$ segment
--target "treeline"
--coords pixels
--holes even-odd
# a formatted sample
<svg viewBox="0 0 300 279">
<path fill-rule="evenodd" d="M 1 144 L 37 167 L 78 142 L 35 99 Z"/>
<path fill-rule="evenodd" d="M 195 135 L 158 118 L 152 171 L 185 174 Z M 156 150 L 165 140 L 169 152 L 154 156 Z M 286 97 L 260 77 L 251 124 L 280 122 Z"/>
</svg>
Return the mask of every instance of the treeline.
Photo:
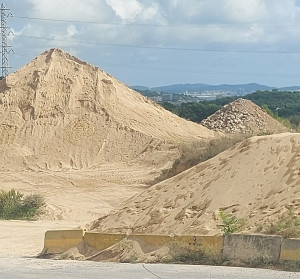
<svg viewBox="0 0 300 279">
<path fill-rule="evenodd" d="M 286 125 L 292 125 L 293 129 L 297 127 L 300 121 L 300 91 L 281 91 L 274 90 L 270 91 L 260 91 L 241 97 L 250 100 L 262 108 L 273 117 L 280 121 Z M 242 96 L 236 96 L 234 97 L 228 97 L 210 101 L 193 102 L 176 105 L 169 103 L 162 103 L 162 106 L 166 109 L 184 118 L 198 123 L 217 111 L 223 106 Z"/>
<path fill-rule="evenodd" d="M 206 102 L 202 101 L 204 102 L 197 102 L 183 103 L 179 105 L 178 106 L 167 102 L 162 102 L 162 106 L 166 109 L 183 118 L 199 123 L 204 119 L 213 114 L 223 106 L 215 104 L 214 104 L 210 102 Z"/>
</svg>

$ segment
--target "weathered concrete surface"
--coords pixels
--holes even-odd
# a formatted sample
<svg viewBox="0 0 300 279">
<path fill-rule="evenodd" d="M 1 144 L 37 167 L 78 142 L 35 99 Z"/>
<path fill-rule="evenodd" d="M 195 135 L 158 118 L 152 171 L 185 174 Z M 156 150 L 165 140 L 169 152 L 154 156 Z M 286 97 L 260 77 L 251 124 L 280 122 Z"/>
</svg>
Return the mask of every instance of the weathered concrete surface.
<svg viewBox="0 0 300 279">
<path fill-rule="evenodd" d="M 81 229 L 77 229 L 79 230 L 54 230 L 45 232 L 44 248 L 42 252 L 43 253 L 47 254 L 56 253 L 60 253 L 65 251 L 75 246 L 80 242 L 83 240 L 84 231 Z"/>
<path fill-rule="evenodd" d="M 282 238 L 277 236 L 248 235 L 243 235 L 233 234 L 224 237 L 224 241 L 223 256 L 224 256 L 230 259 L 243 261 L 244 260 L 249 261 L 259 259 L 261 258 L 269 260 L 275 261 L 279 260 Z"/>
<path fill-rule="evenodd" d="M 189 249 L 195 251 L 201 251 L 209 255 L 212 255 L 217 256 L 221 255 L 223 248 L 223 236 L 174 236 L 173 239 L 174 243 L 178 246 Z"/>
<path fill-rule="evenodd" d="M 119 242 L 126 237 L 126 234 L 111 234 L 91 232 L 86 232 L 83 238 L 86 243 L 90 246 L 100 251 L 101 251 Z"/>
<path fill-rule="evenodd" d="M 126 238 L 129 240 L 134 240 L 138 242 L 139 242 L 140 246 L 142 249 L 144 253 L 148 253 L 160 248 L 161 247 L 166 244 L 170 243 L 172 241 L 172 237 L 163 235 L 143 235 L 133 234 L 135 235 L 130 235 Z"/>
<path fill-rule="evenodd" d="M 283 239 L 281 247 L 280 260 L 287 260 L 296 261 L 300 261 L 300 239 Z"/>
</svg>

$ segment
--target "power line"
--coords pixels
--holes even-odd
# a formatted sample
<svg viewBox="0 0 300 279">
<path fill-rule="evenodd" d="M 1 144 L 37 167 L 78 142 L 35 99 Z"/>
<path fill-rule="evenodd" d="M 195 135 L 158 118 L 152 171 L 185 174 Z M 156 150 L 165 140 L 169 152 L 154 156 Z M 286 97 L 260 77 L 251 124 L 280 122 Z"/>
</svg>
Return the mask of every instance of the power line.
<svg viewBox="0 0 300 279">
<path fill-rule="evenodd" d="M 217 29 L 221 28 L 238 29 L 259 28 L 274 29 L 298 29 L 300 25 L 268 25 L 250 24 L 252 25 L 244 24 L 229 24 L 223 23 L 212 24 L 214 23 L 208 24 L 201 24 L 203 25 L 195 24 L 188 25 L 176 24 L 165 24 L 143 23 L 129 23 L 111 22 L 89 21 L 82 21 L 74 20 L 58 19 L 44 18 L 34 17 L 18 16 L 14 16 L 15 18 L 32 20 L 37 21 L 65 22 L 66 23 L 90 24 L 101 25 L 131 26 L 152 27 L 177 28 L 198 29 Z"/>
<path fill-rule="evenodd" d="M 209 71 L 192 69 L 169 68 L 167 67 L 160 67 L 138 66 L 133 66 L 129 65 L 119 64 L 101 63 L 102 66 L 114 67 L 119 68 L 126 68 L 142 70 L 158 71 L 177 72 L 181 72 L 195 74 L 203 74 L 224 75 L 245 76 L 265 76 L 283 78 L 299 78 L 300 74 L 277 73 L 270 73 L 238 72 L 213 71 Z"/>
<path fill-rule="evenodd" d="M 15 37 L 35 39 L 40 40 L 53 41 L 71 43 L 76 44 L 95 45 L 99 46 L 120 47 L 130 48 L 153 49 L 164 50 L 181 51 L 185 51 L 206 52 L 210 52 L 233 53 L 243 53 L 264 54 L 300 54 L 300 51 L 283 51 L 261 50 L 237 50 L 215 49 L 192 48 L 174 47 L 155 46 L 139 45 L 117 44 L 107 43 L 91 42 L 85 41 L 81 41 L 62 39 L 42 37 L 22 35 L 15 35 Z"/>
</svg>

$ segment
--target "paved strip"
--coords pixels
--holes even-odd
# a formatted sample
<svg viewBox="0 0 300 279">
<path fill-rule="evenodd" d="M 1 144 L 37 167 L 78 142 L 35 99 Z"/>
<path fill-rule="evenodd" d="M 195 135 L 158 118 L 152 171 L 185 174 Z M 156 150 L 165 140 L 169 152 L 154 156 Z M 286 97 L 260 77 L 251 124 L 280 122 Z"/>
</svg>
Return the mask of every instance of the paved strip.
<svg viewBox="0 0 300 279">
<path fill-rule="evenodd" d="M 102 278 L 109 279 L 155 279 L 159 278 L 164 279 L 199 279 L 223 279 L 225 278 L 238 279 L 299 279 L 299 273 L 247 268 L 227 267 L 219 267 L 192 265 L 156 264 L 126 264 L 97 262 L 75 261 L 59 261 L 29 258 L 0 257 L 0 279 L 15 279 L 34 278 L 53 279 L 51 278 L 62 279 Z"/>
</svg>

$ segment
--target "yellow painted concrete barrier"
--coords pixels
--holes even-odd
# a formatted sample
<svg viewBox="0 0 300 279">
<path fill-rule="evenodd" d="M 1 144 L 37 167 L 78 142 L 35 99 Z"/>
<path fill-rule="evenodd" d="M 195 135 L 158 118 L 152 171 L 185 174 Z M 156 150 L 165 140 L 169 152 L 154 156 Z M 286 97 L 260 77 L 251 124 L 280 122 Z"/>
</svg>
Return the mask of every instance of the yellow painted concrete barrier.
<svg viewBox="0 0 300 279">
<path fill-rule="evenodd" d="M 172 237 L 164 235 L 150 235 L 132 234 L 134 235 L 130 235 L 126 238 L 129 240 L 133 240 L 139 242 L 140 246 L 142 249 L 144 253 L 148 253 L 158 249 L 166 244 L 170 243 L 172 241 Z"/>
<path fill-rule="evenodd" d="M 201 251 L 208 255 L 215 255 L 213 256 L 221 255 L 223 248 L 223 236 L 174 236 L 173 239 L 174 243 L 178 246 L 189 249 L 195 251 Z"/>
<path fill-rule="evenodd" d="M 300 261 L 300 239 L 283 239 L 281 247 L 280 260 L 281 260 Z"/>
<path fill-rule="evenodd" d="M 100 251 L 101 251 L 119 242 L 123 239 L 126 238 L 126 234 L 120 234 L 104 233 L 90 232 L 86 232 L 84 236 L 84 241 L 90 246 Z"/>
<path fill-rule="evenodd" d="M 236 234 L 224 236 L 183 236 L 149 235 L 135 234 L 131 235 L 107 233 L 89 232 L 80 229 L 78 230 L 69 230 L 47 231 L 45 234 L 44 248 L 41 254 L 52 254 L 64 252 L 77 245 L 82 241 L 99 251 L 101 251 L 118 243 L 124 239 L 126 239 L 138 242 L 144 253 L 148 253 L 154 251 L 167 244 L 171 244 L 172 249 L 183 248 L 195 251 L 201 251 L 208 255 L 217 256 L 224 256 L 230 259 L 247 260 L 253 260 L 261 257 L 276 261 L 279 260 L 300 261 L 300 239 L 282 239 L 282 237 L 274 236 L 250 235 L 240 235 Z"/>
<path fill-rule="evenodd" d="M 77 229 L 75 230 L 58 230 L 48 231 L 45 233 L 44 248 L 42 252 L 42 254 L 60 253 L 65 251 L 71 248 L 76 246 L 77 244 L 83 240 L 84 231 L 81 229 Z"/>
</svg>

